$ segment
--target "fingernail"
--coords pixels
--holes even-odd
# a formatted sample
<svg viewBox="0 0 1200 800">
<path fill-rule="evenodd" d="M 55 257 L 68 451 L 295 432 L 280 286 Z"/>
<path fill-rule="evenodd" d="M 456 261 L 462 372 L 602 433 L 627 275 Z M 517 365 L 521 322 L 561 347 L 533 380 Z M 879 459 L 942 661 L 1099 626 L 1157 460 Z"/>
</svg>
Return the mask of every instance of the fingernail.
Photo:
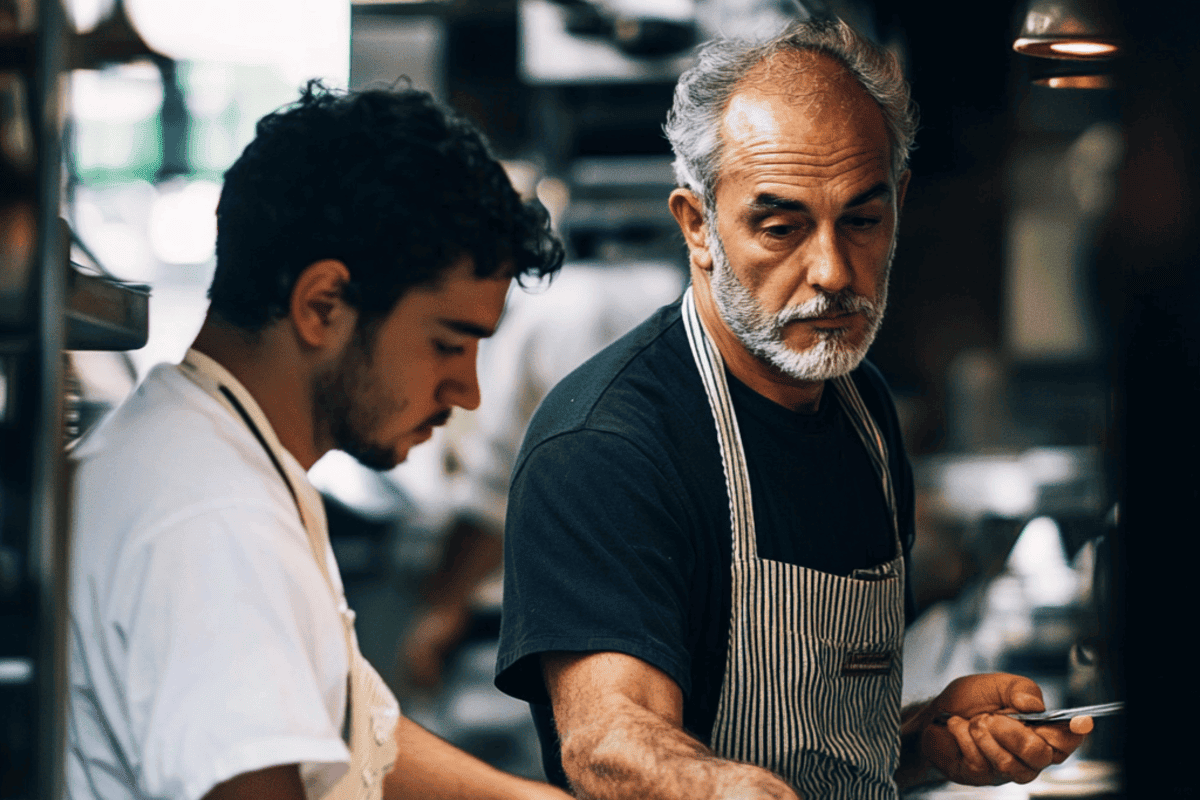
<svg viewBox="0 0 1200 800">
<path fill-rule="evenodd" d="M 1020 710 L 1029 712 L 1044 710 L 1044 702 L 1039 698 L 1030 694 L 1021 694 L 1014 697 L 1014 703 Z"/>
</svg>

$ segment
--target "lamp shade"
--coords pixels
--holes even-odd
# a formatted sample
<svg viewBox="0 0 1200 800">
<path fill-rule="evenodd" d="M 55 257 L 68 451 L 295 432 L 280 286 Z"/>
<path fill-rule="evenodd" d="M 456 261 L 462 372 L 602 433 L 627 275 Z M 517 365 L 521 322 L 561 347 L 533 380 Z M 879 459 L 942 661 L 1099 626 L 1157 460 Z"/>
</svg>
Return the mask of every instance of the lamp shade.
<svg viewBox="0 0 1200 800">
<path fill-rule="evenodd" d="M 1035 85 L 1058 89 L 1111 89 L 1115 87 L 1115 81 L 1110 64 L 1097 61 L 1046 59 L 1029 59 L 1028 70 L 1029 80 Z"/>
<path fill-rule="evenodd" d="M 1113 58 L 1120 53 L 1121 45 L 1114 22 L 1102 3 L 1095 0 L 1032 0 L 1029 5 L 1020 34 L 1013 44 L 1014 50 L 1027 55 L 1057 59 L 1090 61 Z"/>
</svg>

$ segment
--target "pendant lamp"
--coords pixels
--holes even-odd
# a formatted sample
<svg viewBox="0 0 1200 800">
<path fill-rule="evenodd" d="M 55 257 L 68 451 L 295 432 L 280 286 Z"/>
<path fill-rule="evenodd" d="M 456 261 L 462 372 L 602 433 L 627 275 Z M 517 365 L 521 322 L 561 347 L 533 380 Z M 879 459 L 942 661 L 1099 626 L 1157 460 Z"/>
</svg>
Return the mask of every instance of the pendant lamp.
<svg viewBox="0 0 1200 800">
<path fill-rule="evenodd" d="M 1014 50 L 1027 55 L 1053 59 L 1087 61 L 1110 59 L 1120 54 L 1121 46 L 1113 19 L 1101 2 L 1094 0 L 1031 0 L 1019 35 L 1013 44 Z"/>
</svg>

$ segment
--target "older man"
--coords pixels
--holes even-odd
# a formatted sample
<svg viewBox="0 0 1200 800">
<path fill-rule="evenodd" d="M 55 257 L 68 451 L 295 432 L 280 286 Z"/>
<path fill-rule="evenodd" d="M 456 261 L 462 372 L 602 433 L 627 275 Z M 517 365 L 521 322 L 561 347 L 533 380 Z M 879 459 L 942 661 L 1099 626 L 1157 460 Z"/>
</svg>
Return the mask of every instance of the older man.
<svg viewBox="0 0 1200 800">
<path fill-rule="evenodd" d="M 915 121 L 897 63 L 838 22 L 800 24 L 767 44 L 712 43 L 680 81 L 668 125 L 680 185 L 669 200 L 690 252 L 692 285 L 684 296 L 558 385 L 533 421 L 514 475 L 508 516 L 505 613 L 497 685 L 531 702 L 543 736 L 548 774 L 587 797 L 894 798 L 901 786 L 940 772 L 961 782 L 1027 781 L 1077 748 L 1091 721 L 1032 729 L 997 712 L 1043 708 L 1039 689 L 1029 680 L 1006 674 L 955 680 L 935 701 L 902 711 L 900 650 L 911 605 L 904 571 L 913 533 L 913 486 L 893 406 L 881 375 L 863 360 L 882 318 Z"/>
</svg>

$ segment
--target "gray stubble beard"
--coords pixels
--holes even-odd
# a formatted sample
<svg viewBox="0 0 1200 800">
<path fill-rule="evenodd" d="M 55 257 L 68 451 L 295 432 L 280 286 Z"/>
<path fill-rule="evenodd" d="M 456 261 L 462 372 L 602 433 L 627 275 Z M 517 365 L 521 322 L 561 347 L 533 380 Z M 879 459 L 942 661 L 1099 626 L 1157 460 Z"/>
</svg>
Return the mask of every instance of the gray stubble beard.
<svg viewBox="0 0 1200 800">
<path fill-rule="evenodd" d="M 865 357 L 880 327 L 886 306 L 891 264 L 895 249 L 894 235 L 878 298 L 871 300 L 848 291 L 835 294 L 822 293 L 800 305 L 786 307 L 774 314 L 767 312 L 731 269 L 716 227 L 716 220 L 706 214 L 711 243 L 709 248 L 713 261 L 711 281 L 713 299 L 724 321 L 752 355 L 790 377 L 799 381 L 818 382 L 847 374 L 855 369 Z M 867 332 L 857 347 L 845 340 L 851 334 L 847 329 L 815 329 L 820 341 L 804 350 L 793 350 L 784 340 L 783 330 L 787 324 L 806 318 L 834 313 L 860 312 L 867 321 Z"/>
</svg>

